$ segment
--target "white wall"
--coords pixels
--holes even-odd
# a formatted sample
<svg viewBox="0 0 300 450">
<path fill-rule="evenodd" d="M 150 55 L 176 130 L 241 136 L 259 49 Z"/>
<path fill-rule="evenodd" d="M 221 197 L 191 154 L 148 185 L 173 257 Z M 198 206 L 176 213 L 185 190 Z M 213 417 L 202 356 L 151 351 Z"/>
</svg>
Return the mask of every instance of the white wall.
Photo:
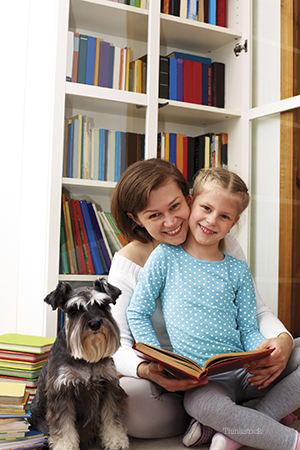
<svg viewBox="0 0 300 450">
<path fill-rule="evenodd" d="M 53 129 L 59 119 L 62 128 L 62 117 L 54 117 L 57 84 L 58 26 L 59 0 L 14 0 L 10 2 L 2 2 L 0 6 L 0 17 L 1 33 L 7 44 L 2 46 L 0 83 L 1 95 L 1 118 L 0 122 L 1 150 L 1 220 L 0 224 L 1 248 L 0 276 L 1 286 L 0 309 L 0 333 L 15 332 L 39 335 L 55 335 L 55 319 L 52 314 L 51 320 L 42 299 L 55 285 L 57 281 L 48 277 L 48 263 L 58 264 L 57 250 L 51 251 L 50 241 L 51 229 L 51 220 L 59 220 L 59 214 L 50 214 L 54 204 L 58 206 L 57 197 L 60 193 L 60 183 L 53 178 L 57 170 L 53 170 L 54 165 L 61 164 L 53 153 L 53 147 L 58 144 L 53 140 Z M 54 183 L 54 190 L 49 189 Z M 63 78 L 59 82 L 63 84 Z"/>
</svg>

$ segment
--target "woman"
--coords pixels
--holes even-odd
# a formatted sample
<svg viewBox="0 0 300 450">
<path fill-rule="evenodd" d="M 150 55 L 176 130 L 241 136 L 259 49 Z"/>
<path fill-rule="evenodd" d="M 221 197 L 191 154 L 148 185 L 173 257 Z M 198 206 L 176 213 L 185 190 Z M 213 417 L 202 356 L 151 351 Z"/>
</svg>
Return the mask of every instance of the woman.
<svg viewBox="0 0 300 450">
<path fill-rule="evenodd" d="M 114 191 L 111 204 L 111 210 L 118 227 L 130 242 L 114 256 L 109 275 L 109 282 L 119 287 L 123 291 L 112 311 L 121 331 L 121 347 L 114 357 L 118 372 L 122 375 L 121 384 L 129 396 L 127 424 L 129 435 L 140 438 L 158 438 L 174 436 L 185 432 L 190 419 L 183 407 L 181 392 L 198 386 L 202 383 L 191 380 L 177 380 L 168 378 L 164 373 L 161 365 L 144 361 L 137 356 L 132 348 L 133 340 L 126 318 L 126 310 L 144 265 L 154 248 L 161 243 L 176 245 L 182 244 L 186 240 L 190 210 L 186 200 L 189 194 L 189 185 L 179 170 L 171 163 L 157 158 L 138 162 L 128 167 L 121 177 Z M 257 302 L 257 317 L 261 333 L 266 337 L 263 347 L 275 347 L 275 351 L 267 358 L 259 362 L 268 368 L 260 370 L 251 367 L 247 370 L 252 376 L 250 386 L 267 387 L 284 369 L 292 351 L 293 341 L 290 335 L 282 324 L 264 304 L 256 290 Z M 152 319 L 152 325 L 163 348 L 171 349 L 163 321 L 160 300 L 157 299 L 156 310 Z M 229 233 L 225 239 L 225 252 L 237 258 L 245 260 L 242 249 L 234 238 Z"/>
</svg>

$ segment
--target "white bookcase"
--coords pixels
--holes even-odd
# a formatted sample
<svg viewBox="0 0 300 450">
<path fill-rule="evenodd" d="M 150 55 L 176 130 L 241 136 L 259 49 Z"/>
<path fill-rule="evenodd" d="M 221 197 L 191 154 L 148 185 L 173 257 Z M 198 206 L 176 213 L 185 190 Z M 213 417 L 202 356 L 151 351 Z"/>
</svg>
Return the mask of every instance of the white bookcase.
<svg viewBox="0 0 300 450">
<path fill-rule="evenodd" d="M 233 50 L 236 42 L 242 40 L 241 6 L 239 1 L 227 0 L 227 17 L 228 27 L 224 28 L 160 13 L 160 0 L 150 0 L 149 10 L 129 6 L 106 0 L 70 0 L 69 15 L 69 28 L 65 27 L 65 41 L 60 44 L 65 46 L 67 41 L 67 30 L 102 38 L 115 45 L 131 48 L 131 60 L 148 54 L 147 73 L 147 94 L 141 94 L 69 82 L 65 82 L 65 117 L 71 117 L 79 113 L 83 113 L 93 118 L 95 127 L 141 133 L 145 133 L 145 158 L 156 157 L 157 135 L 158 131 L 179 132 L 192 137 L 209 131 L 229 133 L 229 167 L 243 173 L 244 179 L 247 172 L 247 146 L 242 147 L 235 141 L 241 130 L 242 92 L 241 86 L 243 59 L 235 57 Z M 165 55 L 175 50 L 209 57 L 214 61 L 220 61 L 226 63 L 225 98 L 225 109 L 162 99 L 158 99 L 159 65 L 159 55 Z M 62 185 L 73 197 L 85 196 L 100 204 L 105 209 L 110 209 L 110 200 L 115 183 L 62 178 Z M 62 275 L 59 279 L 74 281 L 89 281 L 95 277 L 80 275 Z M 167 106 L 158 106 L 167 102 Z"/>
<path fill-rule="evenodd" d="M 161 131 L 181 133 L 192 137 L 210 131 L 228 133 L 229 157 L 229 168 L 235 170 L 248 182 L 249 178 L 249 126 L 242 113 L 249 108 L 249 93 L 248 80 L 249 55 L 243 53 L 237 58 L 233 51 L 237 42 L 243 44 L 248 37 L 249 22 L 249 0 L 227 0 L 227 29 L 166 15 L 160 13 L 160 0 L 149 0 L 149 11 L 105 0 L 69 0 L 56 0 L 51 7 L 57 28 L 51 28 L 55 45 L 53 52 L 52 84 L 53 96 L 49 112 L 50 119 L 46 127 L 51 136 L 49 155 L 49 174 L 43 182 L 48 193 L 45 202 L 46 215 L 42 225 L 45 244 L 41 251 L 39 272 L 41 277 L 34 301 L 27 312 L 28 299 L 32 297 L 27 291 L 30 285 L 27 274 L 32 272 L 21 266 L 24 285 L 18 284 L 24 296 L 17 306 L 20 325 L 24 316 L 32 321 L 15 327 L 17 332 L 40 334 L 55 336 L 57 324 L 56 313 L 51 311 L 50 307 L 42 304 L 42 297 L 54 288 L 59 279 L 59 248 L 61 201 L 61 189 L 65 189 L 74 197 L 84 196 L 98 203 L 105 209 L 109 209 L 114 183 L 62 178 L 64 127 L 64 117 L 69 117 L 82 113 L 94 118 L 94 126 L 123 131 L 145 133 L 145 152 L 147 158 L 156 156 L 157 133 Z M 68 29 L 102 38 L 116 45 L 131 48 L 133 60 L 148 54 L 147 75 L 147 94 L 140 94 L 66 82 L 65 77 Z M 175 50 L 207 56 L 214 61 L 225 62 L 225 109 L 169 101 L 167 106 L 159 108 L 159 103 L 166 103 L 165 99 L 158 99 L 159 55 L 165 55 Z M 246 253 L 247 251 L 248 221 L 246 216 L 242 230 L 238 237 Z M 26 257 L 31 247 L 25 243 L 21 249 L 24 255 L 22 262 L 26 263 Z M 91 281 L 91 277 L 77 276 L 82 281 Z M 34 324 L 44 323 L 33 331 Z M 42 124 L 42 117 L 37 116 L 36 121 Z M 40 30 L 40 20 L 36 20 L 36 26 Z M 73 281 L 71 276 L 63 277 L 68 280 Z M 36 102 L 43 103 L 36 96 Z M 35 0 L 37 9 L 39 2 Z M 36 106 L 35 113 L 40 110 Z"/>
</svg>

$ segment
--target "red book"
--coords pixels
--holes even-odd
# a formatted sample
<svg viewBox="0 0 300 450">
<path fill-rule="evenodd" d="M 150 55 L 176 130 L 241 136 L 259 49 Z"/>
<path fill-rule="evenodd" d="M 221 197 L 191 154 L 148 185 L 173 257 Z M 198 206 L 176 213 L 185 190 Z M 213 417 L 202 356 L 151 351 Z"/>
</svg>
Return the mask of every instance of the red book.
<svg viewBox="0 0 300 450">
<path fill-rule="evenodd" d="M 79 229 L 77 213 L 74 199 L 70 199 L 72 211 L 73 211 L 74 223 L 74 227 L 76 238 L 78 252 L 80 263 L 81 268 L 81 272 L 82 274 L 86 274 L 86 269 L 84 259 L 83 251 L 80 233 Z"/>
<path fill-rule="evenodd" d="M 183 101 L 186 102 L 193 103 L 193 61 L 187 60 L 183 60 Z"/>
<path fill-rule="evenodd" d="M 80 206 L 79 200 L 75 200 L 75 206 L 79 220 L 81 232 L 82 232 L 82 236 L 86 253 L 87 263 L 87 273 L 91 274 L 95 274 L 94 268 L 92 260 L 85 228 L 82 214 Z"/>
<path fill-rule="evenodd" d="M 202 104 L 202 63 L 194 61 L 193 62 L 193 103 L 200 104 Z"/>
<path fill-rule="evenodd" d="M 219 26 L 226 27 L 226 0 L 217 0 L 217 25 Z"/>
<path fill-rule="evenodd" d="M 73 58 L 72 77 L 72 82 L 77 82 L 78 63 L 79 51 L 79 33 L 74 33 L 74 43 Z"/>
<path fill-rule="evenodd" d="M 187 179 L 188 175 L 188 137 L 184 136 L 183 139 L 183 174 L 186 179 Z"/>
<path fill-rule="evenodd" d="M 162 12 L 168 14 L 169 14 L 169 0 L 163 0 L 163 8 Z"/>
</svg>

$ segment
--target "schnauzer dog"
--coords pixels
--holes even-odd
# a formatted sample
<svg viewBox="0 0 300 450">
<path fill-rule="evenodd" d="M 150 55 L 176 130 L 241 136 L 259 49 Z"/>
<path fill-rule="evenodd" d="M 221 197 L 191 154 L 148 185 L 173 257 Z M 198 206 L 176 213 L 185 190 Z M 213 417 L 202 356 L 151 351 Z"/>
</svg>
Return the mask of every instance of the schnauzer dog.
<svg viewBox="0 0 300 450">
<path fill-rule="evenodd" d="M 59 308 L 64 312 L 65 324 L 52 347 L 49 357 L 43 367 L 39 379 L 37 392 L 31 406 L 31 428 L 48 435 L 48 446 L 54 450 L 85 450 L 98 439 L 106 450 L 128 450 L 129 443 L 124 422 L 127 395 L 120 386 L 112 356 L 120 346 L 119 329 L 111 314 L 110 303 L 115 303 L 121 291 L 108 283 L 105 279 L 99 279 L 94 282 L 93 288 L 81 288 L 73 289 L 68 282 L 60 282 L 55 290 L 43 300 L 55 309 Z"/>
</svg>

